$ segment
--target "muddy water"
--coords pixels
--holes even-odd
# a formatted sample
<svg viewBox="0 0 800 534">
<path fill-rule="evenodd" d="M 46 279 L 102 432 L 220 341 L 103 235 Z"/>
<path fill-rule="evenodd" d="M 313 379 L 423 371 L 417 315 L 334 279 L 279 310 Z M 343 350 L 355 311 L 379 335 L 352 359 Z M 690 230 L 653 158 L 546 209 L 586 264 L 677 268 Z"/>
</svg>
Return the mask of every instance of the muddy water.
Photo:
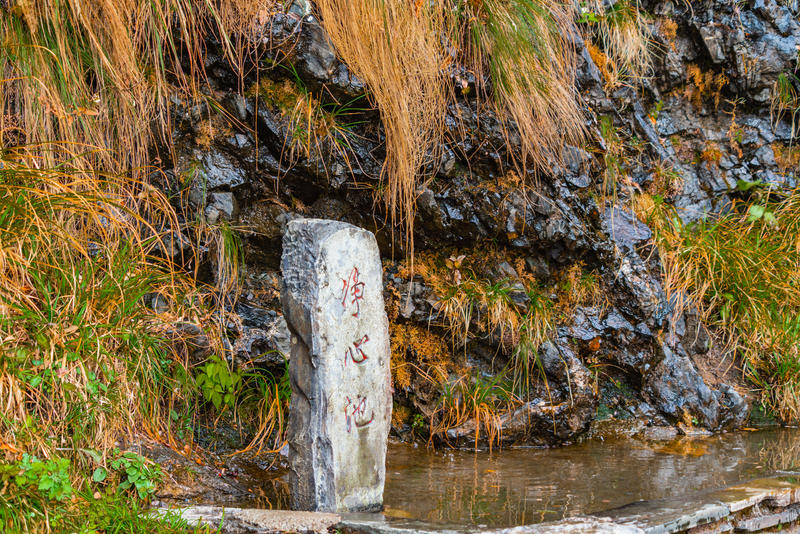
<svg viewBox="0 0 800 534">
<path fill-rule="evenodd" d="M 688 495 L 698 490 L 715 488 L 780 472 L 800 469 L 800 429 L 773 429 L 753 432 L 741 432 L 694 439 L 684 438 L 666 442 L 648 442 L 633 440 L 595 440 L 557 449 L 513 449 L 492 452 L 452 451 L 427 451 L 423 448 L 400 444 L 391 445 L 387 459 L 387 479 L 385 493 L 385 517 L 421 520 L 426 523 L 471 526 L 509 526 L 560 519 L 574 515 L 602 511 L 637 501 Z"/>
</svg>

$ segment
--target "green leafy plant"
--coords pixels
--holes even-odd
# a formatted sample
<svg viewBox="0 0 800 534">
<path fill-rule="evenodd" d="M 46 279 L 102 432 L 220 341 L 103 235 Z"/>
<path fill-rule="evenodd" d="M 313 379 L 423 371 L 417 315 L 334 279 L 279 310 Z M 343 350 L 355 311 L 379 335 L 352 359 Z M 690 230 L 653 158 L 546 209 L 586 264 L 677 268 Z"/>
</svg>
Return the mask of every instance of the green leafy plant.
<svg viewBox="0 0 800 534">
<path fill-rule="evenodd" d="M 235 404 L 242 378 L 240 373 L 230 369 L 226 362 L 217 356 L 213 356 L 211 360 L 202 366 L 197 377 L 197 384 L 201 389 L 206 400 L 212 403 L 217 410 L 224 406 L 232 408 Z"/>
<path fill-rule="evenodd" d="M 117 451 L 118 457 L 111 462 L 111 467 L 120 473 L 121 480 L 118 486 L 118 491 L 123 492 L 130 489 L 134 490 L 140 499 L 144 499 L 153 494 L 162 477 L 162 473 L 160 467 L 156 464 L 133 452 L 128 452 L 120 453 Z M 98 477 L 100 482 L 103 478 L 103 473 L 96 470 L 93 478 Z"/>
<path fill-rule="evenodd" d="M 6 478 L 12 480 L 19 488 L 34 487 L 44 496 L 51 500 L 60 501 L 70 497 L 73 491 L 69 476 L 70 462 L 69 458 L 57 458 L 43 461 L 34 456 L 24 453 L 20 462 L 0 467 L 0 479 Z"/>
</svg>

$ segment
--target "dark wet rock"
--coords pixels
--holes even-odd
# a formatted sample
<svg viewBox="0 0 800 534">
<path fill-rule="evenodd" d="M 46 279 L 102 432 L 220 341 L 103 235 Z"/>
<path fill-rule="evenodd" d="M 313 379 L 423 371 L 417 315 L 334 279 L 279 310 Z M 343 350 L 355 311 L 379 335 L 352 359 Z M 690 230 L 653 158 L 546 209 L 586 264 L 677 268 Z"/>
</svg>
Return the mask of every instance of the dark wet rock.
<svg viewBox="0 0 800 534">
<path fill-rule="evenodd" d="M 280 367 L 289 359 L 291 344 L 291 336 L 283 316 L 276 316 L 271 319 L 256 323 L 252 322 L 243 325 L 240 335 L 236 339 L 233 344 L 234 354 L 239 362 L 249 362 L 253 364 Z"/>
<path fill-rule="evenodd" d="M 639 255 L 634 253 L 630 253 L 621 257 L 619 269 L 615 282 L 626 294 L 630 294 L 633 299 L 619 305 L 620 310 L 630 316 L 643 318 L 645 325 L 652 329 L 661 329 L 669 314 L 669 307 L 663 292 L 662 286 L 645 264 Z"/>
<path fill-rule="evenodd" d="M 293 52 L 294 65 L 300 78 L 308 85 L 310 89 L 319 93 L 326 91 L 331 92 L 344 103 L 364 94 L 366 89 L 363 83 L 349 72 L 347 66 L 338 60 L 334 49 L 327 35 L 314 15 L 306 15 L 302 20 L 298 39 Z"/>
<path fill-rule="evenodd" d="M 615 207 L 606 209 L 604 221 L 604 227 L 612 239 L 621 249 L 634 250 L 637 245 L 652 238 L 652 233 L 650 229 L 637 218 L 633 213 L 626 209 Z"/>
<path fill-rule="evenodd" d="M 232 190 L 245 184 L 247 180 L 246 173 L 239 163 L 229 155 L 221 151 L 215 150 L 195 153 L 197 163 L 198 176 L 204 191 L 208 191 L 217 189 L 228 190 Z"/>
<path fill-rule="evenodd" d="M 739 428 L 744 425 L 748 418 L 750 413 L 750 404 L 732 386 L 725 384 L 721 384 L 718 389 L 713 392 L 718 401 L 720 406 L 721 414 L 719 424 L 719 428 Z"/>
<path fill-rule="evenodd" d="M 230 192 L 214 192 L 209 195 L 209 202 L 205 209 L 205 217 L 209 224 L 215 224 L 222 221 L 226 221 L 231 222 L 237 219 L 239 212 L 238 205 L 235 196 Z"/>
<path fill-rule="evenodd" d="M 663 344 L 659 346 L 661 360 L 647 371 L 643 388 L 645 393 L 659 410 L 678 421 L 686 419 L 694 423 L 716 428 L 719 422 L 719 401 L 710 388 L 706 385 L 690 358 L 684 354 L 680 354 Z"/>
<path fill-rule="evenodd" d="M 190 362 L 195 363 L 202 362 L 213 354 L 213 349 L 209 337 L 201 327 L 193 323 L 179 322 L 174 325 L 175 335 L 181 347 L 185 350 Z"/>
</svg>

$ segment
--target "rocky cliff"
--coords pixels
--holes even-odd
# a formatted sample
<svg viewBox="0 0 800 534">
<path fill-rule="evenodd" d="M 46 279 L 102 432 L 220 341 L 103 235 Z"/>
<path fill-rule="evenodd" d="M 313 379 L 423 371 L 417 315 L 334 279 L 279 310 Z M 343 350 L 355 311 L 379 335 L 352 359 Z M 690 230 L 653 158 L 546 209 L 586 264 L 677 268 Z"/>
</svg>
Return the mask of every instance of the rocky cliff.
<svg viewBox="0 0 800 534">
<path fill-rule="evenodd" d="M 514 164 L 509 154 L 519 149 L 519 132 L 505 130 L 491 111 L 481 107 L 465 74 L 462 94 L 449 109 L 446 137 L 417 192 L 413 265 L 400 230 L 391 226 L 381 202 L 385 135 L 365 85 L 341 62 L 311 6 L 301 1 L 264 19 L 249 38 L 256 52 L 245 73 L 234 73 L 220 55 L 209 54 L 207 106 L 173 102 L 178 163 L 164 186 L 187 189 L 191 208 L 211 223 L 227 223 L 241 235 L 244 252 L 243 282 L 230 327 L 230 347 L 237 360 L 278 367 L 288 342 L 277 298 L 281 231 L 293 217 L 340 219 L 376 232 L 385 262 L 385 294 L 392 314 L 396 434 L 409 438 L 434 431 L 436 439 L 455 444 L 470 443 L 477 427 L 502 429 L 502 442 L 555 443 L 577 438 L 596 419 L 610 417 L 715 430 L 743 425 L 752 402 L 735 372 L 735 359 L 678 294 L 667 295 L 662 282 L 662 267 L 651 229 L 632 201 L 642 191 L 672 204 L 687 223 L 727 209 L 745 183 L 761 182 L 779 188 L 794 188 L 793 114 L 781 105 L 780 88 L 796 69 L 800 34 L 796 2 L 715 0 L 698 2 L 642 1 L 652 71 L 626 83 L 611 83 L 601 54 L 591 48 L 591 24 L 576 25 L 585 35 L 572 37 L 580 55 L 578 81 L 589 135 L 587 145 L 565 147 L 565 163 L 537 173 Z M 515 385 L 515 401 L 495 395 L 492 425 L 482 423 L 477 409 L 466 419 L 446 419 L 441 400 L 460 379 L 474 384 L 498 377 L 514 382 L 507 369 L 518 366 L 523 352 L 529 356 L 523 395 Z M 208 258 L 209 281 L 223 269 Z M 449 289 L 460 307 L 446 306 Z M 492 311 L 509 314 L 504 320 L 492 321 Z M 466 292 L 466 279 L 479 288 Z M 535 347 L 522 346 L 534 337 Z"/>
</svg>

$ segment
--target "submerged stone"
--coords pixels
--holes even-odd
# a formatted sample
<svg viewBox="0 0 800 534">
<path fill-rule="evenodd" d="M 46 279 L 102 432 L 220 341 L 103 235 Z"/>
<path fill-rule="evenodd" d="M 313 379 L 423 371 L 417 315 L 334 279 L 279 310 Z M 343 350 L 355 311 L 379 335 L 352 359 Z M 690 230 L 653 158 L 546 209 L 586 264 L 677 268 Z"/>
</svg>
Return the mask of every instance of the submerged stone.
<svg viewBox="0 0 800 534">
<path fill-rule="evenodd" d="M 300 219 L 289 222 L 284 236 L 282 261 L 283 281 L 281 299 L 287 323 L 292 334 L 290 369 L 292 392 L 288 431 L 294 508 L 324 511 L 365 511 L 381 509 L 385 476 L 385 456 L 391 416 L 390 361 L 388 323 L 383 301 L 382 271 L 376 239 L 372 233 L 345 223 L 318 219 Z"/>
</svg>

